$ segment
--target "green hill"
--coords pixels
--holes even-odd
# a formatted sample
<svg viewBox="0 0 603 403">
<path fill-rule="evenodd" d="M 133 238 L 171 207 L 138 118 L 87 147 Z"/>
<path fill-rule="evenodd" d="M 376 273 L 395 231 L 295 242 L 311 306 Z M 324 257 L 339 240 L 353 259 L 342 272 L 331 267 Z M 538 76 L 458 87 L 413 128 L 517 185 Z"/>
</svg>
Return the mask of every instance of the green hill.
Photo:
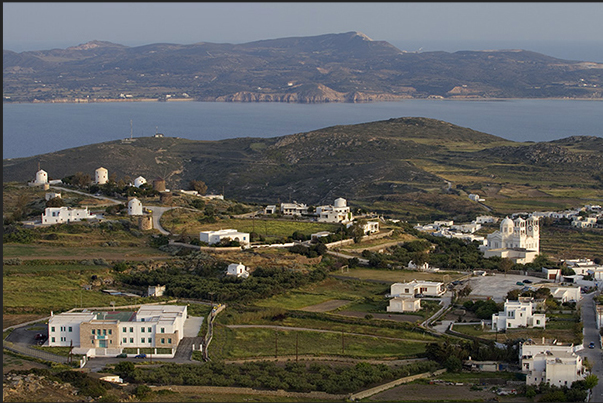
<svg viewBox="0 0 603 403">
<path fill-rule="evenodd" d="M 486 212 L 482 206 L 467 200 L 467 193 L 474 192 L 495 200 L 508 201 L 525 196 L 522 190 L 508 190 L 519 185 L 539 190 L 542 199 L 559 199 L 560 189 L 565 189 L 564 197 L 574 200 L 589 197 L 601 198 L 603 191 L 603 163 L 600 157 L 603 139 L 595 137 L 576 137 L 545 143 L 519 143 L 433 119 L 421 118 L 400 118 L 368 123 L 331 127 L 310 132 L 272 138 L 242 138 L 217 141 L 195 141 L 178 138 L 142 137 L 132 142 L 114 141 L 75 148 L 33 157 L 3 160 L 3 181 L 26 181 L 34 179 L 38 164 L 55 180 L 79 172 L 93 175 L 96 168 L 103 166 L 119 178 L 143 176 L 149 181 L 162 176 L 170 189 L 186 189 L 190 180 L 203 180 L 214 193 L 225 193 L 226 197 L 246 202 L 275 203 L 295 200 L 309 204 L 330 203 L 337 197 L 343 197 L 367 208 L 378 208 L 384 211 L 436 211 Z"/>
</svg>

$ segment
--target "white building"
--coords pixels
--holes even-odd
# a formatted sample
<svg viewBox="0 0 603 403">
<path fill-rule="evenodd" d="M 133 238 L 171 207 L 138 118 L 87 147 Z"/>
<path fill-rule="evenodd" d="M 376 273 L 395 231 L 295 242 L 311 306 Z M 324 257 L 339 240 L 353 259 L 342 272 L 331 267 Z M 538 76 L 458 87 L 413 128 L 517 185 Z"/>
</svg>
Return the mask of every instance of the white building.
<svg viewBox="0 0 603 403">
<path fill-rule="evenodd" d="M 140 200 L 136 198 L 132 198 L 132 199 L 128 201 L 128 215 L 143 215 L 143 208 L 142 204 Z"/>
<path fill-rule="evenodd" d="M 420 298 L 408 297 L 395 297 L 389 300 L 389 305 L 386 310 L 389 312 L 418 312 L 421 308 L 421 302 Z"/>
<path fill-rule="evenodd" d="M 95 183 L 100 185 L 105 184 L 108 182 L 108 171 L 107 169 L 103 167 L 99 167 L 99 168 L 95 170 Z"/>
<path fill-rule="evenodd" d="M 61 193 L 52 192 L 49 192 L 45 193 L 45 200 L 47 201 L 54 198 L 61 198 Z"/>
<path fill-rule="evenodd" d="M 264 214 L 268 215 L 272 214 L 276 214 L 277 209 L 276 206 L 277 205 L 267 205 L 264 210 Z"/>
<path fill-rule="evenodd" d="M 481 228 L 481 224 L 477 223 L 466 223 L 464 224 L 451 225 L 451 229 L 465 233 L 471 233 L 471 234 L 477 231 Z"/>
<path fill-rule="evenodd" d="M 534 305 L 533 301 L 520 298 L 520 300 L 514 301 L 505 300 L 504 311 L 492 315 L 492 330 L 497 331 L 503 331 L 511 328 L 532 327 L 538 327 L 545 328 L 546 320 L 545 314 L 539 314 L 533 313 L 533 309 Z"/>
<path fill-rule="evenodd" d="M 438 221 L 434 221 L 433 225 L 438 228 L 445 227 L 450 227 L 455 224 L 453 220 L 440 220 Z"/>
<path fill-rule="evenodd" d="M 331 232 L 327 231 L 322 231 L 315 233 L 311 234 L 310 239 L 312 240 L 316 240 L 323 237 L 326 237 L 332 234 Z"/>
<path fill-rule="evenodd" d="M 390 294 L 393 298 L 397 296 L 404 297 L 414 297 L 418 295 L 429 296 L 442 296 L 446 291 L 443 283 L 439 282 L 413 280 L 413 281 L 405 283 L 395 283 L 391 285 L 391 290 Z"/>
<path fill-rule="evenodd" d="M 581 356 L 577 355 L 573 345 L 543 344 L 528 343 L 520 343 L 519 353 L 522 372 L 526 374 L 526 385 L 538 385 L 541 383 L 548 383 L 552 386 L 556 386 L 560 387 L 565 386 L 570 387 L 573 382 L 583 379 L 586 375 Z"/>
<path fill-rule="evenodd" d="M 561 269 L 555 268 L 548 268 L 544 267 L 540 270 L 545 274 L 547 280 L 552 280 L 556 281 L 556 282 L 561 280 Z"/>
<path fill-rule="evenodd" d="M 594 274 L 595 270 L 603 270 L 603 265 L 598 265 L 589 259 L 570 259 L 566 260 L 562 260 L 568 268 L 574 269 L 575 274 L 582 275 Z"/>
<path fill-rule="evenodd" d="M 42 224 L 56 224 L 65 223 L 76 222 L 80 221 L 84 219 L 94 219 L 98 216 L 89 213 L 87 208 L 80 209 L 65 207 L 47 207 L 41 217 L 42 219 Z"/>
<path fill-rule="evenodd" d="M 200 232 L 200 241 L 205 242 L 210 245 L 216 244 L 225 239 L 229 239 L 232 241 L 237 241 L 243 246 L 250 246 L 250 237 L 249 233 L 245 233 L 239 232 L 234 229 L 224 229 L 226 230 L 208 231 L 204 231 Z"/>
<path fill-rule="evenodd" d="M 469 194 L 468 198 L 471 200 L 476 202 L 481 201 L 485 201 L 485 199 L 480 197 L 478 194 Z"/>
<path fill-rule="evenodd" d="M 592 228 L 596 226 L 597 224 L 597 218 L 595 217 L 586 217 L 576 216 L 578 217 L 573 217 L 573 219 L 571 223 L 572 227 L 581 228 Z"/>
<path fill-rule="evenodd" d="M 226 271 L 226 275 L 240 277 L 245 278 L 249 277 L 249 273 L 247 267 L 239 262 L 238 264 L 234 263 L 228 266 Z"/>
<path fill-rule="evenodd" d="M 166 286 L 157 285 L 155 286 L 148 286 L 147 296 L 152 297 L 159 297 L 164 295 L 166 288 Z"/>
<path fill-rule="evenodd" d="M 308 206 L 305 204 L 294 202 L 292 203 L 281 203 L 280 210 L 281 214 L 286 215 L 290 215 L 297 216 L 304 215 L 308 213 Z"/>
<path fill-rule="evenodd" d="M 135 178 L 134 182 L 134 186 L 138 188 L 147 182 L 145 178 L 141 176 Z"/>
<path fill-rule="evenodd" d="M 342 223 L 344 224 L 353 221 L 353 217 L 349 207 L 347 206 L 347 202 L 344 198 L 339 198 L 334 201 L 334 205 L 328 205 L 318 206 L 316 209 L 316 213 L 318 217 L 317 221 L 321 222 L 338 223 Z"/>
<path fill-rule="evenodd" d="M 488 235 L 487 238 L 487 244 L 481 248 L 486 258 L 496 256 L 513 260 L 514 262 L 523 264 L 532 262 L 539 253 L 539 223 L 537 217 L 531 216 L 526 220 L 519 217 L 513 220 L 507 217 L 500 223 L 500 230 Z"/>
<path fill-rule="evenodd" d="M 138 312 L 91 312 L 52 314 L 48 322 L 49 346 L 67 346 L 74 345 L 74 354 L 84 354 L 90 357 L 118 354 L 125 348 L 171 348 L 173 352 L 184 335 L 184 324 L 187 318 L 187 306 L 159 305 L 146 305 L 139 308 Z"/>
<path fill-rule="evenodd" d="M 379 222 L 377 221 L 368 221 L 362 225 L 363 234 L 368 235 L 379 232 Z M 346 228 L 348 228 L 355 224 L 352 222 L 350 222 L 346 224 Z"/>
<path fill-rule="evenodd" d="M 579 302 L 582 298 L 581 291 L 580 287 L 557 287 L 555 288 L 549 287 L 553 298 L 559 300 L 563 303 L 568 302 Z"/>
<path fill-rule="evenodd" d="M 48 175 L 46 171 L 40 169 L 40 170 L 36 172 L 36 176 L 34 181 L 33 184 L 36 185 L 43 185 L 48 183 Z"/>
<path fill-rule="evenodd" d="M 498 218 L 491 216 L 479 216 L 473 221 L 476 223 L 481 224 L 494 223 L 498 222 Z"/>
</svg>

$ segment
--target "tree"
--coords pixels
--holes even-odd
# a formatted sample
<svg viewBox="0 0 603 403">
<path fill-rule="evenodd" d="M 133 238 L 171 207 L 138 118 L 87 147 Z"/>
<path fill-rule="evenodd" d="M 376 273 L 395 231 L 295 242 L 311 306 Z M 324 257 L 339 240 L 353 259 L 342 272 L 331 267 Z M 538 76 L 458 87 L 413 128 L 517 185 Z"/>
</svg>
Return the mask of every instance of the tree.
<svg viewBox="0 0 603 403">
<path fill-rule="evenodd" d="M 204 181 L 198 180 L 191 180 L 189 184 L 190 190 L 194 190 L 198 192 L 199 194 L 204 195 L 207 191 L 207 186 Z"/>
<path fill-rule="evenodd" d="M 82 188 L 87 186 L 90 184 L 92 180 L 90 175 L 89 174 L 85 174 L 81 172 L 77 172 L 73 177 L 72 182 L 73 185 Z"/>
<path fill-rule="evenodd" d="M 60 207 L 64 206 L 64 202 L 62 198 L 60 197 L 53 197 L 46 202 L 46 207 Z"/>
<path fill-rule="evenodd" d="M 590 374 L 586 376 L 584 380 L 585 381 L 585 385 L 587 389 L 593 389 L 598 383 L 598 378 L 597 376 L 593 374 Z"/>
</svg>

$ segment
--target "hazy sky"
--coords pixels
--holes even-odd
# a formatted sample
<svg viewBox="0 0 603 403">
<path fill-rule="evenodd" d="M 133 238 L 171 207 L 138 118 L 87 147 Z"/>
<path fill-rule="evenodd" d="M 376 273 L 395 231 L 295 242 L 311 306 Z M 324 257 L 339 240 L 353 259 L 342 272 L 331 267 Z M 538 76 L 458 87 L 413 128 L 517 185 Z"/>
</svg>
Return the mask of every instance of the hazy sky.
<svg viewBox="0 0 603 403">
<path fill-rule="evenodd" d="M 385 40 L 404 50 L 443 50 L 447 51 L 516 48 L 538 51 L 553 56 L 603 62 L 603 3 L 328 3 L 66 3 L 29 3 L 3 2 L 3 48 L 15 51 L 38 50 L 73 46 L 93 40 L 101 40 L 132 46 L 161 42 L 185 44 L 200 42 L 229 43 L 241 43 L 265 39 L 360 31 L 375 40 Z"/>
</svg>

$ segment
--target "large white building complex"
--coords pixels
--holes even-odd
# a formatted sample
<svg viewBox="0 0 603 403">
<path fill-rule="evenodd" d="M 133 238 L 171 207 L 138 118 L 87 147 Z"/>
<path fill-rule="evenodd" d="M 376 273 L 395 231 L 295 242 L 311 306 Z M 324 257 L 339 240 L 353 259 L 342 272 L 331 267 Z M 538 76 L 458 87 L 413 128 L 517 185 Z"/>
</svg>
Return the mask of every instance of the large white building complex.
<svg viewBox="0 0 603 403">
<path fill-rule="evenodd" d="M 500 223 L 500 230 L 493 233 L 487 236 L 487 243 L 481 248 L 486 258 L 496 256 L 510 259 L 516 263 L 524 264 L 532 262 L 539 253 L 539 224 L 538 217 L 531 216 L 526 220 L 519 217 L 513 220 L 507 217 Z"/>
<path fill-rule="evenodd" d="M 520 297 L 520 300 L 514 301 L 505 300 L 504 311 L 492 315 L 492 330 L 497 331 L 504 331 L 510 328 L 531 327 L 538 327 L 545 328 L 546 324 L 546 318 L 545 314 L 537 314 L 533 312 L 534 302 Z"/>
<path fill-rule="evenodd" d="M 574 345 L 565 345 L 528 342 L 524 343 L 520 343 L 519 354 L 522 372 L 526 374 L 526 385 L 538 385 L 541 383 L 548 383 L 552 386 L 556 386 L 560 387 L 565 386 L 570 387 L 573 382 L 583 379 L 586 375 L 582 357 L 576 354 Z"/>
<path fill-rule="evenodd" d="M 49 346 L 73 346 L 75 354 L 84 354 L 90 357 L 105 355 L 120 354 L 123 348 L 171 348 L 174 352 L 184 334 L 184 324 L 187 318 L 187 306 L 159 305 L 144 305 L 135 312 L 81 312 L 63 313 L 55 315 L 51 314 L 48 324 Z"/>
</svg>

